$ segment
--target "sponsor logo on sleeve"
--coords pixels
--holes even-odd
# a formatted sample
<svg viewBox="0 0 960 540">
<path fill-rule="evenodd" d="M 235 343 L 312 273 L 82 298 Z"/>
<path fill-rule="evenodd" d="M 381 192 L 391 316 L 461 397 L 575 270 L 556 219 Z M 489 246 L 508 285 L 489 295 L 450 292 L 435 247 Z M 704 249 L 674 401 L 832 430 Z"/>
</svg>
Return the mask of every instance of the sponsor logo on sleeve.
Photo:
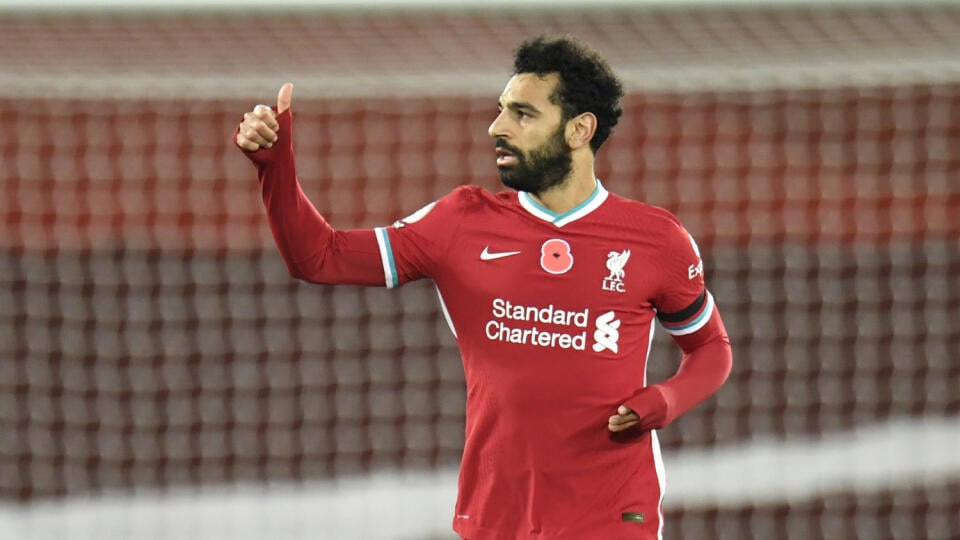
<svg viewBox="0 0 960 540">
<path fill-rule="evenodd" d="M 435 201 L 428 204 L 406 217 L 393 223 L 393 227 L 397 228 L 401 228 L 419 221 L 425 217 L 436 205 L 438 201 Z"/>
<path fill-rule="evenodd" d="M 693 249 L 697 257 L 697 262 L 688 266 L 688 278 L 691 280 L 704 275 L 704 270 L 702 258 L 697 244 L 692 235 L 688 235 Z"/>
<path fill-rule="evenodd" d="M 703 276 L 704 271 L 702 259 L 695 264 L 691 264 L 688 268 L 688 279 L 692 280 L 699 276 Z"/>
</svg>

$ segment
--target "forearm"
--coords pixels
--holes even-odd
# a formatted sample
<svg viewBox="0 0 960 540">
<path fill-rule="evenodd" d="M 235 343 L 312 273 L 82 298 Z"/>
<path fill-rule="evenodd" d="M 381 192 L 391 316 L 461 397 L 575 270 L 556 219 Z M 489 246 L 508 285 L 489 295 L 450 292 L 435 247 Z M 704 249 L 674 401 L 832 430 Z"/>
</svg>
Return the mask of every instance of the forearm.
<svg viewBox="0 0 960 540">
<path fill-rule="evenodd" d="M 269 225 L 277 247 L 292 276 L 302 279 L 310 280 L 316 269 L 321 267 L 335 231 L 326 221 L 309 200 L 303 190 L 297 178 L 292 152 L 264 165 L 258 165 L 258 175 L 260 180 L 262 197 Z"/>
<path fill-rule="evenodd" d="M 683 355 L 679 369 L 675 375 L 657 385 L 664 397 L 666 405 L 664 417 L 659 427 L 666 426 L 714 394 L 724 383 L 732 367 L 732 353 L 729 341 L 725 336 L 708 342 L 690 352 Z"/>
<path fill-rule="evenodd" d="M 279 126 L 277 142 L 271 147 L 245 153 L 257 168 L 265 210 L 276 245 L 291 275 L 296 278 L 319 283 L 346 283 L 366 285 L 384 285 L 384 277 L 375 235 L 372 230 L 338 231 L 329 225 L 305 194 L 298 180 L 292 141 L 292 115 L 288 111 L 277 116 Z"/>
<path fill-rule="evenodd" d="M 665 381 L 643 388 L 625 402 L 626 406 L 637 414 L 640 419 L 639 428 L 644 430 L 663 428 L 715 393 L 727 379 L 732 367 L 732 348 L 718 311 L 714 310 L 709 323 L 695 334 L 675 339 L 684 351 L 678 371 Z"/>
</svg>

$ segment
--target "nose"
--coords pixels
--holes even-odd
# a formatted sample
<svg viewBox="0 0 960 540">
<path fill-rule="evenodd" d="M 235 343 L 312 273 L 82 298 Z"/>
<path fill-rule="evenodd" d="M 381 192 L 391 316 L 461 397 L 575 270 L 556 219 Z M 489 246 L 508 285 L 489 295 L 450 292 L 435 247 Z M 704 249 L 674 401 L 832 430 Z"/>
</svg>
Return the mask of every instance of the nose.
<svg viewBox="0 0 960 540">
<path fill-rule="evenodd" d="M 488 135 L 493 138 L 508 138 L 508 134 L 506 130 L 504 119 L 504 111 L 501 111 L 493 121 L 488 128 Z"/>
</svg>

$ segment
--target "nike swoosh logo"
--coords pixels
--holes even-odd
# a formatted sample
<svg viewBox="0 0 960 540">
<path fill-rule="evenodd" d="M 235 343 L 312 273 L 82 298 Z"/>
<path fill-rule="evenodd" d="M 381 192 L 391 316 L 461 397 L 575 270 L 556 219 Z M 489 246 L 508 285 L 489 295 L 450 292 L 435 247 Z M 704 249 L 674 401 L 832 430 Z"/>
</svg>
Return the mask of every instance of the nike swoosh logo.
<svg viewBox="0 0 960 540">
<path fill-rule="evenodd" d="M 480 259 L 484 261 L 493 260 L 511 256 L 517 255 L 521 253 L 521 251 L 494 252 L 489 252 L 488 247 L 485 247 L 480 255 Z"/>
</svg>

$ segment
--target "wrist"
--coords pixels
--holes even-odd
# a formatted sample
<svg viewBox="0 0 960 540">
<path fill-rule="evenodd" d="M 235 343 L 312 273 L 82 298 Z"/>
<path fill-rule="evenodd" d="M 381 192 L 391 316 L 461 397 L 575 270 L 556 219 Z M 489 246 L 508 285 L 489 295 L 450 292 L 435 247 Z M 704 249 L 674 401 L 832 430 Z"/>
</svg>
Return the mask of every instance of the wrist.
<svg viewBox="0 0 960 540">
<path fill-rule="evenodd" d="M 640 420 L 638 427 L 643 430 L 658 429 L 664 427 L 667 423 L 669 408 L 669 401 L 667 395 L 667 389 L 660 385 L 652 385 L 643 388 L 625 402 L 626 406 L 636 414 Z"/>
</svg>

